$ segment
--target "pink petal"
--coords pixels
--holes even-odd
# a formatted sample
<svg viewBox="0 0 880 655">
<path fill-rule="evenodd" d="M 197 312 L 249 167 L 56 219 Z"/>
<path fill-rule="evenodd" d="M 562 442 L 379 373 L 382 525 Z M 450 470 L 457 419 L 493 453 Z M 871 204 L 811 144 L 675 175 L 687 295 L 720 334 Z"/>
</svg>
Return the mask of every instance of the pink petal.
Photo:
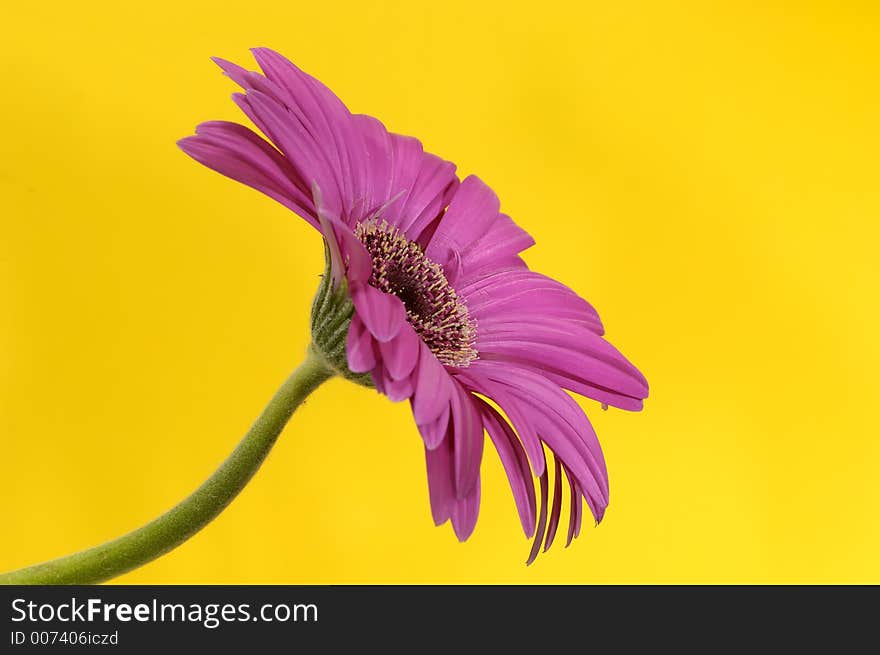
<svg viewBox="0 0 880 655">
<path fill-rule="evenodd" d="M 521 444 L 507 422 L 487 403 L 480 401 L 481 411 L 485 428 L 498 453 L 507 476 L 523 529 L 527 537 L 534 535 L 536 516 L 536 505 L 534 488 L 527 458 Z"/>
<path fill-rule="evenodd" d="M 583 353 L 599 361 L 613 366 L 622 372 L 628 373 L 647 390 L 647 383 L 644 377 L 634 365 L 627 360 L 625 356 L 605 339 L 585 327 L 582 322 L 561 320 L 544 315 L 520 316 L 498 316 L 484 317 L 480 324 L 480 338 L 486 341 L 516 341 L 523 340 L 540 345 L 544 344 L 569 349 L 576 352 Z"/>
<path fill-rule="evenodd" d="M 528 565 L 534 562 L 540 550 L 541 544 L 544 536 L 547 516 L 548 476 L 545 465 L 544 470 L 539 479 L 541 496 L 540 511 L 537 528 L 535 534 L 532 548 L 526 563 Z"/>
<path fill-rule="evenodd" d="M 539 372 L 547 379 L 563 388 L 568 389 L 576 393 L 601 403 L 628 411 L 640 411 L 643 407 L 643 400 L 619 393 L 615 391 L 590 384 L 572 375 L 549 370 L 544 368 Z"/>
<path fill-rule="evenodd" d="M 379 343 L 383 363 L 392 378 L 398 380 L 410 376 L 419 360 L 420 348 L 423 342 L 408 323 L 402 326 L 396 337 L 389 341 Z"/>
<path fill-rule="evenodd" d="M 448 411 L 450 395 L 452 391 L 451 382 L 449 375 L 427 346 L 422 342 L 419 353 L 418 376 L 412 410 L 417 424 L 421 425 L 433 422 L 443 411 Z"/>
<path fill-rule="evenodd" d="M 346 347 L 347 351 L 348 368 L 354 373 L 365 373 L 372 370 L 377 363 L 372 336 L 358 316 L 354 315 L 352 319 L 347 337 Z"/>
<path fill-rule="evenodd" d="M 454 503 L 452 508 L 451 517 L 453 528 L 457 538 L 461 542 L 466 541 L 470 536 L 475 528 L 479 512 L 481 488 L 479 475 L 474 484 L 472 489 L 465 498 L 457 499 Z"/>
<path fill-rule="evenodd" d="M 450 251 L 461 251 L 480 238 L 488 229 L 498 216 L 499 200 L 493 191 L 475 176 L 469 176 L 459 186 L 429 243 L 425 252 L 429 258 L 443 265 L 448 260 Z"/>
<path fill-rule="evenodd" d="M 412 378 L 395 379 L 385 370 L 383 373 L 384 378 L 383 387 L 383 392 L 388 398 L 394 402 L 399 402 L 410 398 L 413 395 L 414 385 Z"/>
<path fill-rule="evenodd" d="M 301 182 L 296 173 L 280 154 L 258 136 L 246 128 L 232 123 L 213 122 L 201 124 L 197 129 L 197 135 L 181 139 L 177 144 L 185 153 L 206 166 L 230 178 L 247 185 L 276 200 L 299 215 L 317 228 L 317 220 L 309 198 L 300 188 Z"/>
<path fill-rule="evenodd" d="M 451 413 L 451 408 L 448 401 L 436 419 L 426 423 L 416 424 L 419 430 L 426 448 L 432 450 L 438 447 L 444 440 L 447 434 L 449 426 L 449 420 Z"/>
<path fill-rule="evenodd" d="M 248 84 L 246 80 L 248 72 L 248 70 L 234 63 L 218 57 L 211 57 L 211 60 L 221 68 L 227 76 L 231 78 L 235 83 L 246 89 Z"/>
<path fill-rule="evenodd" d="M 350 292 L 352 300 L 358 315 L 371 333 L 379 342 L 386 342 L 391 340 L 399 333 L 406 321 L 406 316 L 403 303 L 395 296 L 385 293 L 365 284 L 352 285 Z"/>
<path fill-rule="evenodd" d="M 462 260 L 460 280 L 465 283 L 476 279 L 483 273 L 510 267 L 517 268 L 526 268 L 518 254 L 536 243 L 534 239 L 507 216 L 500 213 L 486 233 L 461 251 Z"/>
<path fill-rule="evenodd" d="M 510 268 L 490 273 L 473 281 L 458 285 L 455 290 L 466 299 L 469 312 L 481 323 L 486 320 L 504 320 L 514 316 L 531 317 L 552 317 L 581 321 L 597 334 L 603 334 L 603 329 L 598 314 L 592 306 L 566 286 L 546 276 L 521 268 Z"/>
<path fill-rule="evenodd" d="M 629 366 L 627 362 L 609 362 L 595 351 L 587 352 L 582 348 L 555 345 L 546 340 L 542 341 L 538 334 L 529 335 L 525 330 L 516 335 L 481 335 L 477 345 L 481 359 L 509 361 L 525 364 L 540 373 L 547 371 L 566 374 L 584 383 L 610 390 L 621 395 L 642 399 L 648 395 L 647 383 L 642 375 Z M 524 337 L 530 340 L 520 340 Z"/>
<path fill-rule="evenodd" d="M 475 399 L 465 390 L 455 383 L 451 403 L 453 425 L 454 461 L 454 475 L 456 495 L 459 499 L 467 497 L 471 492 L 478 478 L 484 442 L 483 425 L 476 408 Z"/>
<path fill-rule="evenodd" d="M 556 534 L 561 512 L 562 492 L 562 475 L 561 466 L 559 458 L 554 456 L 554 483 L 553 500 L 543 549 L 545 553 L 549 549 L 553 542 Z"/>
<path fill-rule="evenodd" d="M 566 543 L 566 548 L 570 545 L 573 539 L 577 537 L 580 530 L 582 511 L 581 505 L 582 501 L 582 497 L 576 482 L 573 476 L 567 467 L 563 466 L 564 471 L 570 488 L 570 513 L 568 533 Z"/>
<path fill-rule="evenodd" d="M 519 402 L 510 391 L 508 387 L 483 374 L 480 367 L 475 366 L 476 362 L 472 362 L 469 368 L 456 373 L 456 378 L 464 383 L 471 391 L 487 396 L 500 406 L 510 421 L 521 440 L 535 476 L 540 476 L 543 471 L 545 460 L 540 438 L 535 430 L 527 412 L 527 404 Z"/>
<path fill-rule="evenodd" d="M 339 208 L 344 216 L 348 215 L 363 186 L 364 167 L 363 154 L 363 142 L 359 139 L 349 112 L 343 103 L 322 83 L 305 73 L 281 55 L 267 48 L 253 48 L 252 53 L 268 79 L 287 92 L 284 99 L 293 123 L 301 124 L 313 140 L 332 170 L 338 186 L 339 196 L 344 202 Z"/>
<path fill-rule="evenodd" d="M 285 106 L 263 92 L 252 90 L 244 96 L 233 96 L 241 108 L 247 107 L 249 115 L 257 125 L 285 155 L 298 171 L 303 179 L 310 186 L 315 183 L 321 188 L 329 211 L 338 216 L 344 216 L 347 210 L 343 186 L 334 161 L 328 157 L 326 152 L 302 126 Z"/>
<path fill-rule="evenodd" d="M 426 465 L 429 489 L 430 504 L 433 518 L 435 525 L 440 525 L 450 518 L 456 499 L 453 486 L 452 444 L 452 439 L 446 439 L 435 449 L 425 449 Z"/>
<path fill-rule="evenodd" d="M 455 165 L 426 152 L 421 159 L 416 178 L 408 190 L 409 192 L 404 198 L 398 221 L 401 229 L 411 240 L 418 240 L 425 228 L 432 221 L 438 217 L 447 204 L 452 193 L 457 188 L 459 183 L 455 173 L 456 169 Z"/>
<path fill-rule="evenodd" d="M 597 438 L 587 418 L 577 403 L 561 389 L 541 376 L 516 367 L 478 360 L 471 363 L 466 374 L 472 381 L 469 387 L 495 400 L 503 409 L 524 441 L 531 460 L 535 457 L 528 449 L 528 440 L 539 434 L 551 449 L 571 469 L 600 514 L 608 500 L 607 470 Z"/>
<path fill-rule="evenodd" d="M 364 214 L 372 214 L 385 205 L 393 197 L 392 188 L 393 171 L 394 163 L 392 137 L 380 121 L 370 116 L 362 115 L 354 115 L 352 119 L 355 126 L 363 138 L 366 162 L 366 173 L 368 177 L 364 193 L 363 204 Z"/>
</svg>

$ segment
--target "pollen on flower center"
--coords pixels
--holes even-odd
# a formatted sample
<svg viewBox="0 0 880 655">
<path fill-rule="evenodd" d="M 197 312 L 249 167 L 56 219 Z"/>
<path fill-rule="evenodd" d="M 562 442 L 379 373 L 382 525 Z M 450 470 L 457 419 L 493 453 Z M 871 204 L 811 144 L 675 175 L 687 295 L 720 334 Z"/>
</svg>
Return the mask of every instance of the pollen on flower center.
<svg viewBox="0 0 880 655">
<path fill-rule="evenodd" d="M 476 323 L 469 315 L 466 305 L 449 283 L 441 266 L 427 257 L 417 243 L 409 240 L 398 230 L 383 220 L 369 219 L 358 224 L 355 233 L 371 255 L 373 264 L 370 284 L 380 290 L 397 296 L 404 304 L 408 321 L 441 363 L 451 366 L 465 367 L 478 356 L 475 347 Z"/>
</svg>

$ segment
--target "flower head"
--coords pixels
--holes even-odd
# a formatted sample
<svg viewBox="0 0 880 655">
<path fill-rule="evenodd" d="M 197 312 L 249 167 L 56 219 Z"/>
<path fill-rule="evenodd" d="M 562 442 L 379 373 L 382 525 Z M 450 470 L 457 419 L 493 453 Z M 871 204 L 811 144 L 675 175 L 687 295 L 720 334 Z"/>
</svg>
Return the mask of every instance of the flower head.
<svg viewBox="0 0 880 655">
<path fill-rule="evenodd" d="M 591 423 L 566 389 L 607 405 L 639 411 L 649 388 L 643 375 L 603 337 L 603 326 L 594 308 L 565 285 L 529 269 L 519 255 L 535 241 L 502 212 L 496 194 L 475 175 L 459 181 L 453 164 L 424 151 L 418 140 L 388 132 L 376 118 L 352 114 L 328 88 L 270 49 L 253 50 L 262 75 L 223 60 L 214 60 L 244 91 L 232 97 L 267 139 L 239 124 L 218 121 L 199 124 L 195 135 L 181 140 L 179 146 L 196 160 L 277 200 L 314 226 L 326 240 L 328 268 L 312 310 L 312 329 L 315 346 L 341 375 L 375 388 L 394 401 L 408 400 L 425 447 L 431 509 L 436 525 L 450 520 L 458 538 L 465 541 L 475 528 L 480 501 L 480 466 L 486 433 L 503 462 L 525 534 L 535 537 L 529 561 L 552 544 L 560 521 L 563 476 L 570 489 L 568 543 L 581 531 L 583 500 L 598 523 L 608 505 L 608 478 L 603 454 Z M 548 467 L 554 468 L 552 501 L 549 489 Z M 536 500 L 534 477 L 539 478 L 540 501 Z"/>
</svg>

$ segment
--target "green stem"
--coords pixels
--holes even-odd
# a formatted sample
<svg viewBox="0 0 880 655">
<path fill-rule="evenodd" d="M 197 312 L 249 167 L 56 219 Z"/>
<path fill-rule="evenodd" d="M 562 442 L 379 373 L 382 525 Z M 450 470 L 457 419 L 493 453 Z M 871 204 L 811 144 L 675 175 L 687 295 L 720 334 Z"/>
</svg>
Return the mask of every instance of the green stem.
<svg viewBox="0 0 880 655">
<path fill-rule="evenodd" d="M 322 357 L 310 349 L 308 358 L 294 371 L 277 392 L 232 453 L 206 481 L 188 497 L 166 513 L 142 527 L 111 541 L 84 551 L 0 575 L 0 584 L 92 584 L 105 581 L 150 562 L 175 548 L 194 535 L 216 517 L 243 489 L 260 466 L 294 411 L 313 390 L 334 375 Z"/>
</svg>

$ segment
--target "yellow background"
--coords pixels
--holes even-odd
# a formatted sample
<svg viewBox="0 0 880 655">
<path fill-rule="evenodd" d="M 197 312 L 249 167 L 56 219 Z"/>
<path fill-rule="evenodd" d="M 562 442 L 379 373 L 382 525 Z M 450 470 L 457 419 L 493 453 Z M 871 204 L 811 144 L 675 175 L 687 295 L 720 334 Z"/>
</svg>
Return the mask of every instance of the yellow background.
<svg viewBox="0 0 880 655">
<path fill-rule="evenodd" d="M 234 87 L 207 59 L 215 54 L 251 65 L 247 46 L 273 46 L 332 87 L 354 111 L 369 113 L 486 180 L 502 198 L 502 207 L 538 239 L 528 263 L 572 286 L 597 306 L 613 341 L 643 369 L 653 388 L 644 413 L 633 414 L 584 403 L 606 450 L 613 496 L 606 521 L 567 550 L 555 548 L 527 569 L 527 548 L 497 456 L 487 448 L 482 513 L 473 539 L 459 545 L 449 527 L 434 528 L 429 514 L 422 448 L 407 407 L 340 380 L 325 385 L 296 416 L 252 484 L 217 521 L 174 553 L 121 579 L 130 583 L 539 583 L 880 582 L 880 446 L 878 442 L 878 187 L 880 23 L 874 2 L 495 2 L 199 3 L 159 0 L 150 3 L 86 2 L 15 3 L 5 9 L 0 44 L 4 72 L 0 172 L 0 571 L 65 554 L 137 527 L 186 495 L 219 464 L 303 353 L 308 341 L 307 310 L 324 261 L 318 235 L 279 205 L 192 162 L 174 144 L 204 119 L 241 119 L 229 96 Z"/>
</svg>

